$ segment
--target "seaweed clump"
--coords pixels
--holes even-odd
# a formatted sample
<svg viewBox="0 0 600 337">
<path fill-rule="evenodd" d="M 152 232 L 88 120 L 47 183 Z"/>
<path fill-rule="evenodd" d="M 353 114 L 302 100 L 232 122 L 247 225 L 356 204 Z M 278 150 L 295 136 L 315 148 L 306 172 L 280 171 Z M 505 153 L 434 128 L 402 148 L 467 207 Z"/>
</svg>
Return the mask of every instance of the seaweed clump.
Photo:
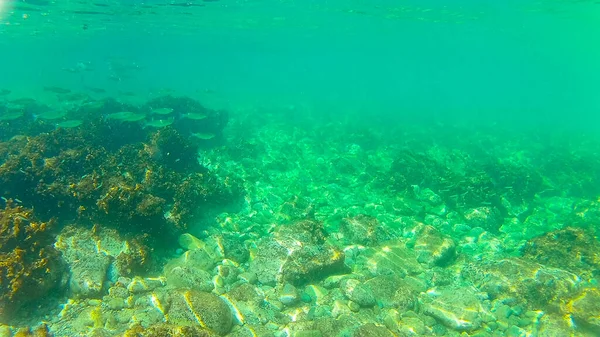
<svg viewBox="0 0 600 337">
<path fill-rule="evenodd" d="M 590 278 L 600 276 L 600 243 L 591 232 L 581 228 L 566 227 L 566 228 L 544 234 L 529 241 L 523 249 L 523 256 L 534 261 L 547 266 L 567 270 L 576 274 L 584 278 Z"/>
<path fill-rule="evenodd" d="M 130 123 L 116 123 L 111 120 L 98 120 L 80 128 L 59 129 L 32 137 L 18 137 L 0 144 L 0 195 L 20 200 L 26 205 L 34 207 L 38 216 L 45 219 L 56 216 L 61 220 L 84 222 L 91 224 L 100 223 L 115 227 L 126 233 L 147 233 L 155 237 L 179 233 L 187 228 L 188 224 L 213 206 L 227 204 L 238 195 L 240 186 L 226 177 L 220 178 L 197 162 L 200 145 L 193 136 L 183 134 L 173 125 L 149 132 L 143 128 L 129 128 Z M 110 141 L 113 133 L 128 133 L 143 132 L 115 142 Z"/>
<path fill-rule="evenodd" d="M 61 285 L 66 267 L 58 251 L 52 245 L 55 237 L 50 233 L 56 221 L 42 222 L 35 219 L 32 210 L 20 206 L 16 206 L 9 200 L 4 208 L 0 210 L 0 322 L 6 322 L 12 318 L 16 312 L 24 306 L 44 296 Z"/>
</svg>

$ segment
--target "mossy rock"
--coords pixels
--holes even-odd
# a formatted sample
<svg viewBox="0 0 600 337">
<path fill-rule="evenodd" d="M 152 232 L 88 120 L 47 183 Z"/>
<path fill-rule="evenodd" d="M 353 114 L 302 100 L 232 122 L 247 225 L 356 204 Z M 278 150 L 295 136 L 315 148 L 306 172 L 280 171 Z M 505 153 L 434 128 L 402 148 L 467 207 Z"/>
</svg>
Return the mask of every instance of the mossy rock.
<svg viewBox="0 0 600 337">
<path fill-rule="evenodd" d="M 180 326 L 201 327 L 209 329 L 220 335 L 225 335 L 231 330 L 233 323 L 233 315 L 228 305 L 219 297 L 211 293 L 185 289 L 180 289 L 172 292 L 170 295 L 171 304 L 167 314 L 167 321 L 168 323 Z"/>
<path fill-rule="evenodd" d="M 121 337 L 211 337 L 218 336 L 208 330 L 200 327 L 182 326 L 167 324 L 159 324 L 147 328 L 137 325 L 127 330 Z"/>
</svg>

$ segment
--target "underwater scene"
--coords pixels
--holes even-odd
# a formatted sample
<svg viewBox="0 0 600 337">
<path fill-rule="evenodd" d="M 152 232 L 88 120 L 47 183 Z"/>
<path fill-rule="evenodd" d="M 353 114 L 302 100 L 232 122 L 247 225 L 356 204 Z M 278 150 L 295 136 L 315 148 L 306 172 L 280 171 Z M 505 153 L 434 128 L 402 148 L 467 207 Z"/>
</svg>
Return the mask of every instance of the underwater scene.
<svg viewBox="0 0 600 337">
<path fill-rule="evenodd" d="M 58 0 L 0 0 L 0 337 L 194 337 L 402 337 L 423 336 L 474 337 L 600 337 L 600 2 L 593 0 L 370 0 Z"/>
</svg>

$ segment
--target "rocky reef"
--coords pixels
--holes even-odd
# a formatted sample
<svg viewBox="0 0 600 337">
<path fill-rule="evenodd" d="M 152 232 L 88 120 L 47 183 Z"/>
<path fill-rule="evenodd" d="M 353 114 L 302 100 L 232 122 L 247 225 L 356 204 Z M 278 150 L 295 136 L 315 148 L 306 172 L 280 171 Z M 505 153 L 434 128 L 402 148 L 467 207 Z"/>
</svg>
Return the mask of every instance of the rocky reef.
<svg viewBox="0 0 600 337">
<path fill-rule="evenodd" d="M 0 132 L 4 141 L 0 143 L 0 191 L 2 211 L 0 248 L 2 255 L 0 307 L 2 322 L 10 322 L 14 313 L 59 288 L 73 298 L 102 298 L 119 277 L 129 277 L 147 273 L 154 258 L 150 255 L 156 248 L 172 246 L 191 223 L 208 216 L 240 198 L 240 185 L 226 176 L 219 176 L 198 162 L 198 155 L 201 150 L 217 143 L 228 118 L 226 112 L 207 109 L 191 98 L 164 96 L 138 106 L 109 99 L 94 102 L 83 96 L 75 98 L 83 101 L 57 110 L 31 99 L 12 100 L 4 103 L 0 112 Z"/>
<path fill-rule="evenodd" d="M 199 164 L 197 158 L 200 145 L 190 133 L 189 126 L 194 123 L 185 122 L 185 130 L 172 125 L 150 132 L 139 125 L 113 119 L 96 119 L 76 128 L 61 128 L 29 137 L 16 137 L 0 145 L 0 195 L 21 200 L 26 205 L 36 208 L 36 215 L 42 218 L 58 217 L 62 221 L 74 221 L 91 224 L 100 223 L 117 226 L 122 232 L 143 232 L 159 236 L 179 233 L 193 218 L 219 205 L 227 204 L 239 195 L 239 185 L 225 177 L 219 178 Z M 189 99 L 162 98 L 158 102 L 152 101 L 147 104 L 173 105 L 172 110 L 186 108 L 199 110 L 202 106 Z M 201 119 L 213 133 L 223 127 L 226 121 L 222 115 L 217 115 L 215 124 L 205 122 L 208 117 Z M 115 108 L 115 102 L 104 102 L 99 109 L 110 115 Z M 185 110 L 191 113 L 209 113 L 206 111 Z"/>
<path fill-rule="evenodd" d="M 22 134 L 0 143 L 0 195 L 16 200 L 6 204 L 2 219 L 13 219 L 21 234 L 32 223 L 29 247 L 44 247 L 45 260 L 37 253 L 19 264 L 55 261 L 54 269 L 63 276 L 47 279 L 65 295 L 58 306 L 46 311 L 33 328 L 0 325 L 0 336 L 32 335 L 38 331 L 59 337 L 76 336 L 264 336 L 287 337 L 437 336 L 460 337 L 537 336 L 541 337 L 568 336 L 596 337 L 600 332 L 600 260 L 599 143 L 596 138 L 516 132 L 512 126 L 499 130 L 449 124 L 370 127 L 364 119 L 354 123 L 323 121 L 317 116 L 296 116 L 303 123 L 293 126 L 289 116 L 254 110 L 233 115 L 227 135 L 221 133 L 228 114 L 207 109 L 187 98 L 162 97 L 134 106 L 107 99 L 98 104 L 87 102 L 73 110 L 84 116 L 81 126 L 40 129 L 52 114 L 27 122 L 22 115 L 6 113 L 0 126 L 37 123 L 37 128 L 22 129 Z M 35 116 L 46 113 L 39 104 L 30 104 Z M 29 308 L 33 304 L 27 294 L 16 293 Z M 1 252 L 14 260 L 16 250 L 11 248 Z M 33 219 L 32 211 L 20 205 L 32 206 L 42 222 Z M 8 239 L 2 248 L 19 244 Z M 222 207 L 235 202 L 236 209 Z"/>
</svg>

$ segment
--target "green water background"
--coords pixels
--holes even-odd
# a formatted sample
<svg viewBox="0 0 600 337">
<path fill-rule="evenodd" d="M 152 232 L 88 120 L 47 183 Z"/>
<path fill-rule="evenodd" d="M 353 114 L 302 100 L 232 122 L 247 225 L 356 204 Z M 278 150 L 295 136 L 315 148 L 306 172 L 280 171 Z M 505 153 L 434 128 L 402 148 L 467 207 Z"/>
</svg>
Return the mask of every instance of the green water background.
<svg viewBox="0 0 600 337">
<path fill-rule="evenodd" d="M 53 3 L 43 1 L 31 3 L 3 1 L 0 17 L 0 85 L 26 96 L 44 86 L 58 86 L 77 90 L 86 86 L 106 89 L 110 93 L 133 92 L 143 96 L 168 88 L 177 93 L 192 94 L 225 108 L 243 104 L 257 104 L 265 108 L 295 108 L 304 104 L 311 108 L 297 109 L 297 114 L 326 112 L 341 115 L 349 111 L 366 117 L 376 115 L 386 118 L 428 116 L 427 122 L 462 119 L 471 123 L 489 124 L 496 121 L 553 128 L 567 125 L 577 127 L 597 127 L 600 108 L 600 5 L 591 1 L 428 1 L 233 1 L 199 2 L 203 7 L 157 6 L 163 2 L 152 1 L 139 4 L 132 2 L 79 3 L 72 1 Z M 116 63 L 136 68 L 121 71 L 126 76 L 117 81 L 107 78 Z M 90 71 L 71 73 L 64 71 L 80 62 L 90 66 Z"/>
</svg>

